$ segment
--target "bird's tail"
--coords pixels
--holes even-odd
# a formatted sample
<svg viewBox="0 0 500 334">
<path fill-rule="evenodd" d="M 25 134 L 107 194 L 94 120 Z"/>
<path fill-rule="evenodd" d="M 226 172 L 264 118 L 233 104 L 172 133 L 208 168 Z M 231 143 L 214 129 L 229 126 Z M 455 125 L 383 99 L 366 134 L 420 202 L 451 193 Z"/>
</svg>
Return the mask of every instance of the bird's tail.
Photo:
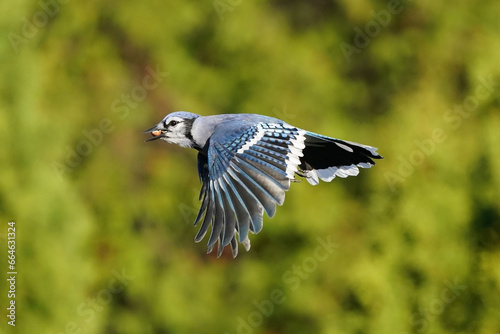
<svg viewBox="0 0 500 334">
<path fill-rule="evenodd" d="M 328 183 L 337 176 L 344 178 L 348 176 L 356 176 L 359 172 L 358 167 L 365 168 L 369 168 L 376 163 L 371 159 L 380 159 L 384 158 L 376 152 L 377 148 L 361 144 L 328 137 L 313 133 L 307 132 L 305 135 L 305 147 L 302 152 L 301 163 L 298 174 L 307 178 L 308 182 L 314 185 L 318 184 L 320 179 Z"/>
</svg>

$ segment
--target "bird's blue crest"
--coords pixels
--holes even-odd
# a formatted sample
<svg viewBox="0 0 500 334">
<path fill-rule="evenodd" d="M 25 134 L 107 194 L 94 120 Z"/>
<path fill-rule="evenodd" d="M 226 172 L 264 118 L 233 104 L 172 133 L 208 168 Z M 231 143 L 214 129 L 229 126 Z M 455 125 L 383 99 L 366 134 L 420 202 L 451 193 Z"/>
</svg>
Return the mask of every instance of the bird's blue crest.
<svg viewBox="0 0 500 334">
<path fill-rule="evenodd" d="M 172 117 L 177 117 L 185 119 L 194 119 L 200 117 L 200 115 L 193 113 L 185 111 L 175 111 L 177 112 L 173 112 L 167 115 L 163 120 L 165 120 Z"/>
</svg>

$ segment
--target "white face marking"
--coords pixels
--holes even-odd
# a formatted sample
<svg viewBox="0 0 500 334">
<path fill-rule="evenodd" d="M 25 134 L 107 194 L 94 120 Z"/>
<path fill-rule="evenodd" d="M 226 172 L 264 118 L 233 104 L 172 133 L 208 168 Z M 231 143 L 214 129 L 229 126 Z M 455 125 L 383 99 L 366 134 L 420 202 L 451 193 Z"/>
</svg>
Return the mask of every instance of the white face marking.
<svg viewBox="0 0 500 334">
<path fill-rule="evenodd" d="M 161 139 L 169 143 L 176 144 L 182 147 L 193 147 L 193 142 L 188 136 L 191 130 L 188 120 L 175 116 L 171 117 L 167 116 L 162 122 L 162 126 L 165 128 L 164 135 Z"/>
</svg>

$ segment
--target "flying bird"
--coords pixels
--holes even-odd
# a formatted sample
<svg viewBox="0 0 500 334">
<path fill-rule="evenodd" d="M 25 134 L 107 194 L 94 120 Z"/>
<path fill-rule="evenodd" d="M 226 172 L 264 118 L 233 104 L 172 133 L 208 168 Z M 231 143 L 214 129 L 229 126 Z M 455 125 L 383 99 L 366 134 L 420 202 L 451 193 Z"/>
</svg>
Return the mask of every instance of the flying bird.
<svg viewBox="0 0 500 334">
<path fill-rule="evenodd" d="M 196 242 L 202 241 L 211 225 L 211 231 L 208 243 L 208 254 L 218 242 L 218 258 L 222 253 L 224 247 L 230 244 L 234 258 L 238 255 L 238 242 L 248 251 L 250 247 L 249 232 L 256 234 L 262 230 L 264 210 L 269 217 L 274 217 L 276 206 L 284 204 L 285 194 L 296 175 L 304 178 L 312 185 L 318 184 L 319 180 L 330 182 L 336 177 L 356 176 L 359 172 L 358 167 L 369 168 L 376 163 L 372 160 L 383 158 L 376 152 L 377 148 L 321 135 L 298 128 L 276 118 L 254 114 L 226 114 L 210 116 L 202 116 L 182 110 L 168 114 L 160 123 L 144 132 L 152 135 L 147 142 L 159 139 L 182 147 L 193 148 L 197 150 L 198 171 L 202 186 L 200 193 L 201 208 L 194 222 L 194 226 L 202 224 L 195 238 Z"/>
</svg>

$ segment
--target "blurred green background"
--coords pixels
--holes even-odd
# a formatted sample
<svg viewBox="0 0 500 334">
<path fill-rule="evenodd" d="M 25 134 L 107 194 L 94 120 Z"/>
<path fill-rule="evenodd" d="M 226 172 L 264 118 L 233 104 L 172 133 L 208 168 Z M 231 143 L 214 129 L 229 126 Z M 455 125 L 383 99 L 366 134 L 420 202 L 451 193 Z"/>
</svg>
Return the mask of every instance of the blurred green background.
<svg viewBox="0 0 500 334">
<path fill-rule="evenodd" d="M 246 1 L 240 0 L 192 1 L 114 1 L 22 0 L 0 4 L 0 142 L 1 171 L 0 186 L 0 333 L 498 333 L 500 329 L 500 41 L 499 4 L 498 0 L 445 2 L 423 1 Z M 266 217 L 263 232 L 251 236 L 252 249 L 233 260 L 227 250 L 220 259 L 206 253 L 206 239 L 198 245 L 192 241 L 198 229 L 191 225 L 199 206 L 196 152 L 160 142 L 146 143 L 143 132 L 174 110 L 186 110 L 204 115 L 224 113 L 258 113 L 276 117 L 310 131 L 378 147 L 385 159 L 357 176 L 311 187 L 307 182 L 293 184 L 283 205 L 272 220 Z M 16 327 L 8 326 L 7 222 L 16 221 Z"/>
</svg>

